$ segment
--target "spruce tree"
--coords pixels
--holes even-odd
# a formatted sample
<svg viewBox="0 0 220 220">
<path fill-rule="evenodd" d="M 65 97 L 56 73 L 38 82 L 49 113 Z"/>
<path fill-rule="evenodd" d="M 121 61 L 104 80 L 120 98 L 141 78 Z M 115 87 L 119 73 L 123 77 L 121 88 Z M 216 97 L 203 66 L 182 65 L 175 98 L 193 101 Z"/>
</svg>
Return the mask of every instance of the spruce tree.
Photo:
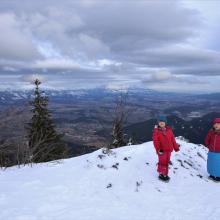
<svg viewBox="0 0 220 220">
<path fill-rule="evenodd" d="M 32 117 L 30 122 L 27 127 L 27 133 L 28 143 L 30 151 L 31 162 L 36 162 L 34 163 L 43 162 L 64 158 L 66 153 L 67 148 L 65 144 L 62 140 L 62 134 L 58 134 L 53 123 L 52 119 L 51 114 L 48 109 L 48 104 L 49 100 L 45 93 L 40 90 L 39 85 L 41 84 L 40 80 L 36 79 L 34 83 L 35 85 L 34 100 L 29 103 L 32 107 L 31 112 L 32 110 Z"/>
</svg>

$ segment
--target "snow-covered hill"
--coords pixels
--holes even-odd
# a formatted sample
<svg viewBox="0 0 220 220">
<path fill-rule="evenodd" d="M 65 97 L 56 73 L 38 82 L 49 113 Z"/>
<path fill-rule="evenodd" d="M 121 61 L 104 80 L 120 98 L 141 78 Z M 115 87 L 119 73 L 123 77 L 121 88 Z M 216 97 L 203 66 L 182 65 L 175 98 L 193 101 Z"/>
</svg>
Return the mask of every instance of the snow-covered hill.
<svg viewBox="0 0 220 220">
<path fill-rule="evenodd" d="M 181 151 L 172 155 L 172 163 L 170 166 L 170 173 L 171 181 L 167 183 L 160 182 L 157 178 L 156 166 L 157 158 L 151 141 L 140 145 L 129 146 L 116 149 L 109 155 L 103 154 L 102 150 L 78 157 L 62 161 L 61 163 L 49 163 L 34 165 L 32 168 L 27 166 L 22 168 L 13 167 L 0 172 L 0 219 L 9 220 L 149 220 L 159 219 L 180 220 L 204 220 L 202 219 L 216 220 L 220 218 L 220 184 L 212 182 L 208 179 L 208 174 L 206 170 L 206 166 L 207 150 L 202 146 L 194 145 L 178 139 L 178 141 L 181 145 Z"/>
</svg>

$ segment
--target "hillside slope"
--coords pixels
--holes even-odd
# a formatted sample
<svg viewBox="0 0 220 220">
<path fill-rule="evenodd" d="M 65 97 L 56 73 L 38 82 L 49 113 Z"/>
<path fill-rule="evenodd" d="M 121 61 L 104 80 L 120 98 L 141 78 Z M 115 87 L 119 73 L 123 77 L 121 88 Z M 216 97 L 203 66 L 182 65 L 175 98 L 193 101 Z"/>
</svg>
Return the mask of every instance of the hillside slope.
<svg viewBox="0 0 220 220">
<path fill-rule="evenodd" d="M 201 117 L 195 118 L 189 121 L 183 119 L 173 114 L 168 116 L 167 115 L 168 123 L 173 129 L 175 135 L 178 136 L 183 136 L 187 139 L 192 143 L 199 144 L 203 144 L 208 131 L 212 126 L 214 118 L 219 117 L 220 113 L 216 112 L 211 112 Z M 125 132 L 129 137 L 133 136 L 135 140 L 139 143 L 147 142 L 148 141 L 152 140 L 152 129 L 157 123 L 157 119 L 149 119 L 149 120 L 132 124 L 126 127 L 125 128 Z"/>
<path fill-rule="evenodd" d="M 188 220 L 203 220 L 207 219 L 212 220 L 219 219 L 220 213 L 219 205 L 220 193 L 220 184 L 212 182 L 208 179 L 208 175 L 206 169 L 206 163 L 207 151 L 204 147 L 188 143 L 180 139 L 176 140 L 181 144 L 181 152 L 172 154 L 172 165 L 170 165 L 170 173 L 171 181 L 167 183 L 160 182 L 157 178 L 156 166 L 157 158 L 151 141 L 140 145 L 129 146 L 116 149 L 109 155 L 103 154 L 101 149 L 90 154 L 62 161 L 61 163 L 48 163 L 35 165 L 32 167 L 25 167 L 21 168 L 13 167 L 4 171 L 0 171 L 0 219 L 9 220 L 149 220 L 159 219 Z"/>
</svg>

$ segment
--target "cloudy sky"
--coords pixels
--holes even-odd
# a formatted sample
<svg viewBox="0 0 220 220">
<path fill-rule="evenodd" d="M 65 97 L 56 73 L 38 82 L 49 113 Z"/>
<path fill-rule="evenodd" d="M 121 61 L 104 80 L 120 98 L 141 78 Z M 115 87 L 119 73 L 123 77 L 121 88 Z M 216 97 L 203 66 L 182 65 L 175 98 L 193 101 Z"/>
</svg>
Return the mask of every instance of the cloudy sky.
<svg viewBox="0 0 220 220">
<path fill-rule="evenodd" d="M 220 92 L 220 0 L 196 0 L 192 1 L 184 0 L 89 0 L 0 0 L 0 89 L 25 89 L 32 88 L 31 81 L 38 76 L 44 83 L 44 87 L 51 89 L 72 89 L 102 87 L 113 88 L 126 88 L 133 87 L 146 88 L 164 91 L 191 92 Z"/>
</svg>

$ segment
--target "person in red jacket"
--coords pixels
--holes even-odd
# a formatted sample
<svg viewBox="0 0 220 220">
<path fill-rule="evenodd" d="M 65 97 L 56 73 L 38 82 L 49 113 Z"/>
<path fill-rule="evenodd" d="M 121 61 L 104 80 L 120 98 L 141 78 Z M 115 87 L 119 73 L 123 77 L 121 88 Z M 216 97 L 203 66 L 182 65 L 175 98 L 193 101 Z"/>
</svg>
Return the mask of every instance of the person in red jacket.
<svg viewBox="0 0 220 220">
<path fill-rule="evenodd" d="M 172 150 L 179 151 L 179 149 L 180 145 L 176 143 L 175 137 L 173 133 L 172 128 L 166 125 L 167 121 L 166 116 L 160 115 L 158 118 L 158 123 L 153 130 L 153 143 L 157 153 L 159 161 L 157 170 L 159 174 L 159 179 L 163 181 L 169 181 L 170 177 L 168 175 L 171 154 Z"/>
<path fill-rule="evenodd" d="M 215 118 L 213 122 L 213 126 L 209 131 L 207 135 L 205 140 L 205 144 L 208 148 L 209 150 L 208 154 L 207 167 L 208 172 L 210 175 L 210 179 L 214 180 L 212 181 L 220 182 L 220 118 Z"/>
</svg>

